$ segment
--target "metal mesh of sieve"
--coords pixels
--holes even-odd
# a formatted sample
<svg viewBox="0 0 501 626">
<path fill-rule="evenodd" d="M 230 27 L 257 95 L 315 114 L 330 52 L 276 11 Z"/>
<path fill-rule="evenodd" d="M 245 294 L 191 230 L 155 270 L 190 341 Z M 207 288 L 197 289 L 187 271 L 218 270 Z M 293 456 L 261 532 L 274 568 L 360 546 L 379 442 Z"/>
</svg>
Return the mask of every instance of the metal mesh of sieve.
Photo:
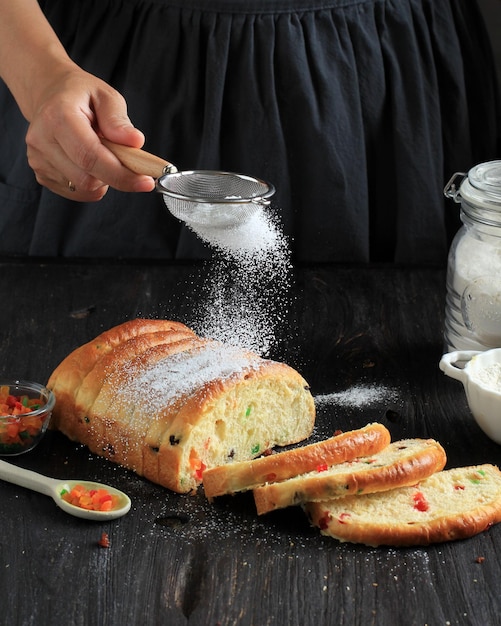
<svg viewBox="0 0 501 626">
<path fill-rule="evenodd" d="M 157 182 L 157 189 L 163 194 L 164 202 L 171 213 L 177 218 L 191 225 L 203 225 L 220 228 L 231 228 L 237 226 L 255 212 L 257 208 L 269 205 L 269 197 L 273 195 L 275 191 L 273 186 L 259 179 L 245 175 L 228 172 L 204 170 L 198 171 L 194 170 L 174 173 L 163 176 Z"/>
</svg>

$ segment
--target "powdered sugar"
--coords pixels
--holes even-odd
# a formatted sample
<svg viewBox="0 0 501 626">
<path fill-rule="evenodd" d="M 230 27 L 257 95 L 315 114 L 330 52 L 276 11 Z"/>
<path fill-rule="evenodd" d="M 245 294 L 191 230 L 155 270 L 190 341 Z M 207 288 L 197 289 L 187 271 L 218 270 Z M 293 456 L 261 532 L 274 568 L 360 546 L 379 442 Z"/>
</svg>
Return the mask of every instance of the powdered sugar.
<svg viewBox="0 0 501 626">
<path fill-rule="evenodd" d="M 142 367 L 139 372 L 135 368 L 131 368 L 129 379 L 118 387 L 117 399 L 123 402 L 130 403 L 135 402 L 138 397 L 144 398 L 141 405 L 148 404 L 154 415 L 155 408 L 163 409 L 175 401 L 202 388 L 208 383 L 214 380 L 225 380 L 233 376 L 256 367 L 259 362 L 258 357 L 252 357 L 236 347 L 211 342 L 206 345 L 168 356 L 154 363 Z M 145 399 L 144 390 L 148 391 Z"/>
<path fill-rule="evenodd" d="M 190 324 L 200 336 L 211 338 L 250 349 L 262 355 L 268 354 L 275 341 L 275 334 L 278 324 L 283 321 L 288 309 L 288 293 L 290 286 L 290 254 L 287 240 L 270 214 L 260 207 L 249 219 L 233 229 L 204 229 L 200 234 L 214 249 L 215 257 L 210 268 L 210 275 L 203 289 Z"/>
<path fill-rule="evenodd" d="M 372 404 L 396 397 L 396 390 L 387 387 L 375 385 L 357 385 L 342 391 L 328 394 L 315 396 L 315 404 L 318 406 L 329 404 L 336 404 L 342 406 L 348 406 L 359 407 Z"/>
<path fill-rule="evenodd" d="M 230 228 L 211 228 L 207 226 L 196 231 L 199 236 L 211 246 L 217 249 L 223 254 L 241 258 L 260 253 L 276 246 L 279 233 L 277 226 L 273 224 L 262 208 L 257 208 L 248 218 L 237 225 Z"/>
</svg>

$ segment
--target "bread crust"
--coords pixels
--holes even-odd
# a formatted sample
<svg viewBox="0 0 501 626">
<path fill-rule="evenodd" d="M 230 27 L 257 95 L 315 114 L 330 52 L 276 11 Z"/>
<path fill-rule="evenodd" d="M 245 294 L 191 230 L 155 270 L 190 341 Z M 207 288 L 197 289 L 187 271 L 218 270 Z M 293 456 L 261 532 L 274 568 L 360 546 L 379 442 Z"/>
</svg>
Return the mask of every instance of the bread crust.
<svg viewBox="0 0 501 626">
<path fill-rule="evenodd" d="M 438 472 L 415 486 L 392 489 L 382 493 L 345 497 L 330 501 L 309 503 L 303 505 L 312 524 L 320 528 L 322 534 L 332 537 L 342 542 L 360 543 L 375 547 L 380 545 L 399 546 L 417 546 L 468 538 L 484 531 L 501 520 L 501 473 L 497 467 L 489 464 L 483 464 Z M 482 475 L 479 481 L 472 480 L 471 475 Z M 424 506 L 415 506 L 417 502 L 426 503 L 428 508 Z"/>
<path fill-rule="evenodd" d="M 446 462 L 446 455 L 442 446 L 433 439 L 408 439 L 391 443 L 381 452 L 332 467 L 323 471 L 316 471 L 280 482 L 259 486 L 253 491 L 258 516 L 279 508 L 354 494 L 378 492 L 405 485 L 412 485 L 438 471 L 442 470 Z"/>
<path fill-rule="evenodd" d="M 141 363 L 152 363 L 168 356 L 191 348 L 202 341 L 193 336 L 183 337 L 183 333 L 173 331 L 166 333 L 171 337 L 163 343 L 157 343 L 158 338 L 165 338 L 165 332 L 154 333 L 160 337 L 147 343 L 139 343 L 135 337 L 111 349 L 102 357 L 82 380 L 79 387 L 75 391 L 58 389 L 54 392 L 58 402 L 58 409 L 54 413 L 54 426 L 71 439 L 87 445 L 92 451 L 110 458 L 116 454 L 124 435 L 120 428 L 125 419 L 123 413 L 127 411 L 127 407 L 114 407 L 113 402 L 128 373 L 138 370 Z M 115 428 L 116 445 L 111 447 L 104 433 Z M 98 371 L 99 375 L 94 376 L 94 368 Z M 65 370 L 61 370 L 60 376 L 64 377 Z M 133 355 L 136 347 L 136 356 Z"/>
<path fill-rule="evenodd" d="M 203 476 L 203 486 L 206 497 L 210 500 L 218 496 L 249 490 L 263 484 L 281 481 L 315 470 L 321 466 L 341 463 L 362 456 L 374 454 L 384 449 L 390 442 L 390 433 L 382 424 L 374 423 L 359 429 L 345 432 L 325 440 L 252 460 L 232 463 L 206 470 Z"/>
<path fill-rule="evenodd" d="M 52 390 L 58 399 L 58 403 L 64 407 L 69 405 L 78 392 L 85 378 L 104 357 L 119 346 L 135 338 L 161 332 L 177 332 L 195 337 L 195 333 L 182 323 L 168 320 L 148 319 L 133 319 L 105 331 L 92 340 L 72 351 L 53 371 L 47 383 L 47 387 Z M 51 420 L 51 428 L 58 428 L 58 417 L 63 411 L 56 411 Z"/>
</svg>

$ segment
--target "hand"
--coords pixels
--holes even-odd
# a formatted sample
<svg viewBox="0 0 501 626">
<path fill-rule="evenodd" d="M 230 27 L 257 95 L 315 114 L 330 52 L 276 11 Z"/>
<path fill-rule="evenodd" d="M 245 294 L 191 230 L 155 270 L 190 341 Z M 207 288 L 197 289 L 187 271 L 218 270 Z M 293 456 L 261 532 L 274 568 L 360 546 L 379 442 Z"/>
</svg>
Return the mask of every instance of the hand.
<svg viewBox="0 0 501 626">
<path fill-rule="evenodd" d="M 100 200 L 106 193 L 109 187 L 128 192 L 148 192 L 154 190 L 154 180 L 150 177 L 135 174 L 123 166 L 118 160 L 99 140 L 100 135 L 114 142 L 140 148 L 144 142 L 144 135 L 133 126 L 127 115 L 125 100 L 119 93 L 103 81 L 70 63 L 63 71 L 59 71 L 37 97 L 30 120 L 30 125 L 26 136 L 28 161 L 34 171 L 38 182 L 52 191 L 69 199 L 87 202 Z"/>
</svg>

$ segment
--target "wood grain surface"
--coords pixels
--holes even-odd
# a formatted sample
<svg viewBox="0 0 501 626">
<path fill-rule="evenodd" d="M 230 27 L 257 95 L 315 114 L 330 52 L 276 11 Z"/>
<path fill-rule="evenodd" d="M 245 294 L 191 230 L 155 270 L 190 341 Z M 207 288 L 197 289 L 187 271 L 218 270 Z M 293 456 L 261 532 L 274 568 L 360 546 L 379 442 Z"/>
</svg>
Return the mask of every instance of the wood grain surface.
<svg viewBox="0 0 501 626">
<path fill-rule="evenodd" d="M 0 624 L 17 626 L 88 625 L 314 626 L 331 625 L 487 625 L 500 623 L 501 524 L 470 540 L 415 549 L 375 548 L 337 543 L 310 527 L 301 510 L 294 507 L 257 518 L 249 493 L 207 503 L 202 492 L 192 496 L 174 494 L 96 456 L 56 432 L 50 432 L 34 452 L 9 459 L 14 463 L 54 477 L 99 480 L 125 490 L 133 500 L 132 511 L 122 519 L 103 524 L 72 518 L 57 508 L 50 498 L 0 481 Z M 487 462 L 499 464 L 501 450 L 479 430 L 469 412 L 461 384 L 444 376 L 437 367 L 441 355 L 445 274 L 442 269 L 307 266 L 296 269 L 292 303 L 272 356 L 292 364 L 306 377 L 317 400 L 317 423 L 312 441 L 377 420 L 389 427 L 393 438 L 432 437 L 440 441 L 448 454 L 448 467 Z M 26 262 L 9 260 L 0 264 L 0 347 L 2 356 L 0 377 L 46 381 L 53 368 L 74 348 L 112 326 L 137 316 L 170 318 L 189 323 L 200 285 L 210 273 L 209 266 L 87 262 Z M 373 402 L 354 402 L 354 387 L 378 389 L 381 396 Z M 103 532 L 109 535 L 109 549 L 98 545 Z"/>
</svg>

